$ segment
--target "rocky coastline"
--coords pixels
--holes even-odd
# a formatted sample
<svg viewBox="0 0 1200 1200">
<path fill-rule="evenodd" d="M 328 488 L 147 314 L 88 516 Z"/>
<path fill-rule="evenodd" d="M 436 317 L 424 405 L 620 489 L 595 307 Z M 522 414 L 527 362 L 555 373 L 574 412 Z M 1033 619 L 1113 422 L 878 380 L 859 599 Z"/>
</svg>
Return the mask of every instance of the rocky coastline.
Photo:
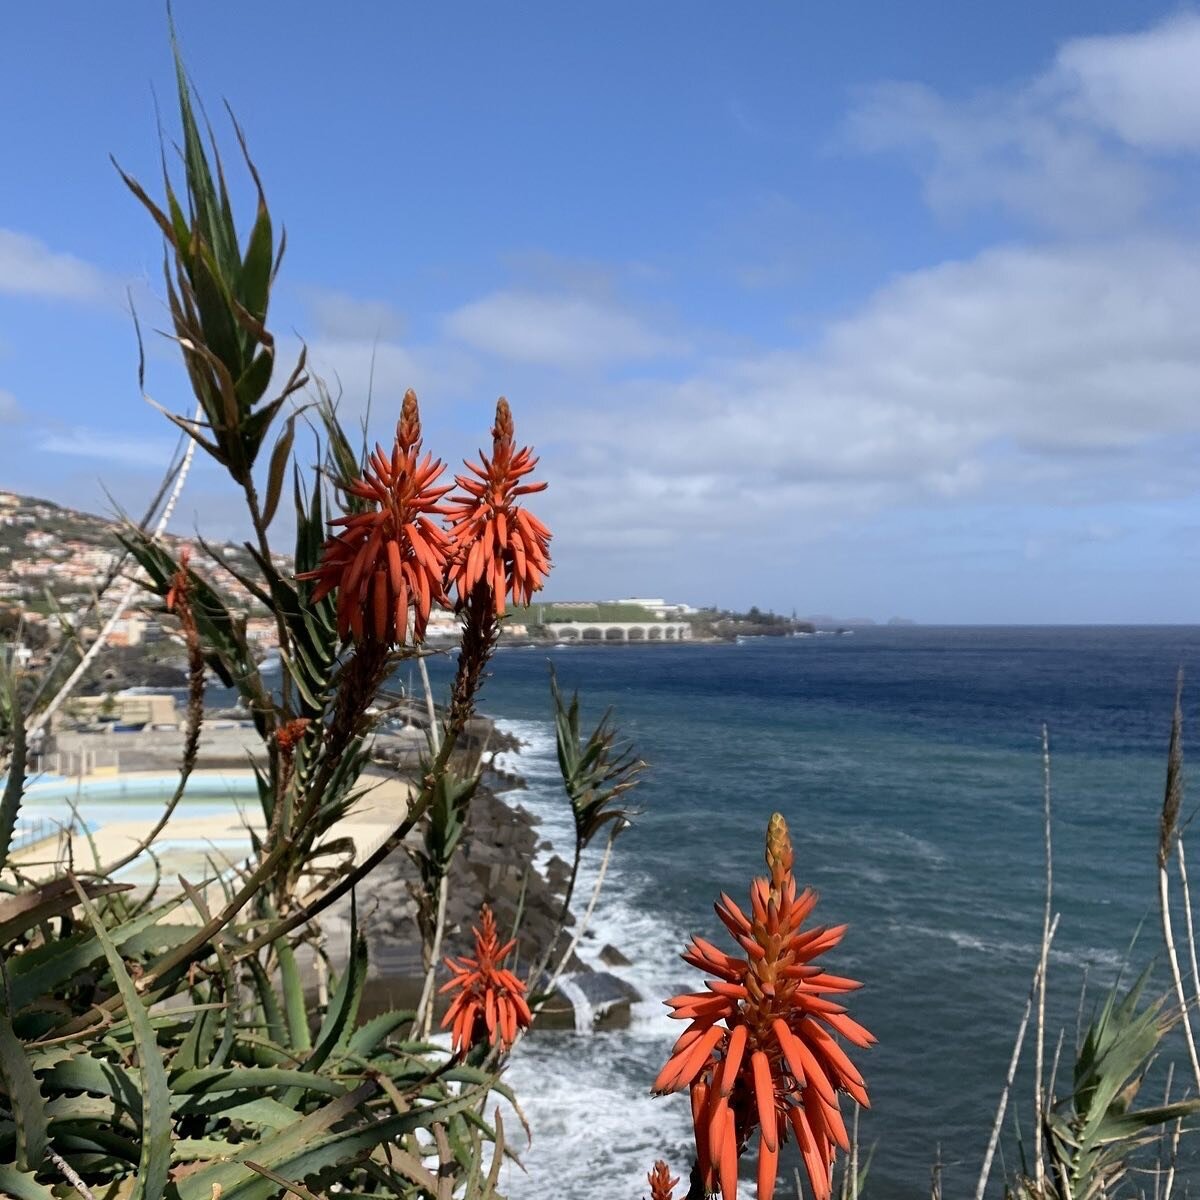
<svg viewBox="0 0 1200 1200">
<path fill-rule="evenodd" d="M 519 802 L 524 779 L 489 764 L 473 799 L 464 836 L 451 870 L 443 955 L 471 953 L 480 904 L 489 903 L 503 932 L 516 930 L 515 967 L 522 974 L 540 960 L 556 935 L 570 872 L 570 864 L 554 853 L 540 873 L 533 864 L 545 847 L 538 834 L 539 819 Z M 363 1005 L 373 1011 L 394 1007 L 411 1007 L 416 1003 L 424 978 L 414 892 L 419 877 L 411 859 L 402 847 L 383 862 L 372 877 L 369 900 L 359 908 L 369 943 L 371 968 Z M 618 975 L 592 966 L 573 954 L 565 967 L 562 985 L 544 1003 L 537 1024 L 543 1028 L 616 1028 L 628 1023 L 631 1003 L 639 998 L 635 989 Z M 393 761 L 397 770 L 412 769 L 407 759 L 425 741 L 415 716 L 409 731 L 377 738 L 375 761 Z M 465 755 L 519 749 L 519 743 L 480 716 L 468 732 Z M 618 947 L 604 946 L 598 955 L 603 963 L 619 967 L 629 963 Z M 568 948 L 576 921 L 568 911 L 554 960 Z M 337 919 L 348 924 L 348 909 L 344 906 Z"/>
<path fill-rule="evenodd" d="M 538 818 L 520 803 L 524 779 L 495 765 L 496 752 L 519 752 L 520 744 L 486 717 L 473 717 L 459 741 L 456 758 L 464 772 L 475 762 L 484 763 L 483 776 L 472 802 L 463 838 L 451 869 L 442 955 L 472 953 L 472 930 L 483 902 L 491 905 L 501 931 L 516 931 L 515 968 L 523 975 L 546 954 L 558 927 L 571 867 L 539 837 Z M 416 909 L 417 867 L 403 846 L 381 862 L 357 896 L 359 924 L 368 939 L 370 971 L 364 1002 L 364 1014 L 394 1007 L 415 1008 L 425 977 Z M 111 726 L 57 730 L 43 749 L 47 768 L 71 773 L 104 766 L 111 772 L 177 770 L 185 736 L 179 727 L 120 732 Z M 544 1028 L 605 1028 L 626 1025 L 636 991 L 616 973 L 594 967 L 573 954 L 555 991 L 543 1004 L 537 1023 Z M 413 780 L 427 747 L 428 714 L 422 704 L 410 702 L 389 715 L 374 740 L 368 775 Z M 262 744 L 243 710 L 209 709 L 201 735 L 198 768 L 237 770 L 263 758 Z M 350 905 L 348 897 L 320 917 L 327 959 L 335 973 L 343 967 L 350 942 Z M 628 964 L 619 947 L 605 946 L 598 955 L 602 967 Z M 570 945 L 576 918 L 568 911 L 554 960 Z M 315 958 L 302 951 L 314 992 L 322 986 Z M 410 846 L 420 845 L 420 827 L 410 835 Z"/>
</svg>

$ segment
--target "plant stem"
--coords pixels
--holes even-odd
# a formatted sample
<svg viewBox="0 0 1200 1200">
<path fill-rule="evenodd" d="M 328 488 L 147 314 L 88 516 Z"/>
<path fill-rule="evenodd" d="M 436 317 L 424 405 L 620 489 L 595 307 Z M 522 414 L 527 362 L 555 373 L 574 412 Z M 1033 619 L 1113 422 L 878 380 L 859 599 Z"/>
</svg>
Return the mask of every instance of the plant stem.
<svg viewBox="0 0 1200 1200">
<path fill-rule="evenodd" d="M 850 1200 L 858 1200 L 859 1196 L 859 1124 L 860 1106 L 855 1102 L 849 1167 L 850 1175 Z"/>
<path fill-rule="evenodd" d="M 448 868 L 439 881 L 434 933 L 430 950 L 430 956 L 417 1009 L 417 1022 L 420 1026 L 422 1039 L 427 1041 L 431 1033 L 434 1004 L 434 997 L 433 993 L 437 964 L 440 954 L 444 931 L 448 894 L 448 882 L 449 874 Z"/>
<path fill-rule="evenodd" d="M 1182 1117 L 1175 1122 L 1171 1145 L 1169 1166 L 1163 1192 L 1163 1200 L 1170 1200 L 1174 1183 L 1177 1165 L 1179 1144 L 1182 1132 Z"/>
<path fill-rule="evenodd" d="M 1163 861 L 1159 868 L 1159 897 L 1163 936 L 1175 991 L 1182 1010 L 1182 1024 L 1197 1089 L 1200 1093 L 1200 1065 L 1191 1024 L 1190 1013 L 1175 946 L 1170 911 L 1168 867 Z"/>
<path fill-rule="evenodd" d="M 559 962 L 545 990 L 547 995 L 551 992 L 578 946 L 584 934 L 592 916 L 601 891 L 610 861 L 615 838 L 620 831 L 619 822 L 614 824 L 610 832 L 595 884 L 585 913 L 571 942 Z"/>
<path fill-rule="evenodd" d="M 188 781 L 195 767 L 204 715 L 203 701 L 205 664 L 193 628 L 189 643 L 189 693 L 186 714 L 187 724 L 178 784 L 154 827 L 125 855 L 97 870 L 96 875 L 111 876 L 132 862 L 153 845 L 182 800 Z"/>
<path fill-rule="evenodd" d="M 310 920 L 347 893 L 397 849 L 428 809 L 432 801 L 439 778 L 444 772 L 461 733 L 474 708 L 474 697 L 481 681 L 482 663 L 464 663 L 460 654 L 460 664 L 455 686 L 457 702 L 452 705 L 440 751 L 421 783 L 420 791 L 403 819 L 386 839 L 364 860 L 326 890 L 310 900 L 301 901 L 279 925 L 265 931 L 238 952 L 239 959 Z"/>
<path fill-rule="evenodd" d="M 1190 900 L 1190 888 L 1186 868 L 1183 839 L 1180 833 L 1176 842 L 1186 924 L 1186 932 L 1193 983 L 1195 1003 L 1200 1010 L 1200 966 L 1198 966 L 1192 907 Z"/>
<path fill-rule="evenodd" d="M 69 1184 L 84 1200 L 95 1200 L 94 1194 L 83 1180 L 66 1161 L 50 1146 L 46 1146 L 47 1156 Z"/>
<path fill-rule="evenodd" d="M 1009 1097 L 1015 1076 L 1026 1031 L 1039 985 L 1041 973 L 1041 960 L 1040 958 L 1018 1031 L 1006 1076 L 1005 1085 L 1000 1099 L 976 1188 L 975 1200 L 983 1200 L 992 1164 L 998 1144 Z M 1057 913 L 1052 920 L 1047 942 L 1053 941 L 1059 918 Z"/>
<path fill-rule="evenodd" d="M 265 563 L 273 564 L 267 531 L 262 516 L 258 495 L 251 470 L 247 469 L 241 481 L 249 512 L 258 543 L 259 551 Z M 286 616 L 278 607 L 272 606 L 276 621 L 280 652 L 287 655 L 290 651 L 290 639 Z M 290 681 L 288 672 L 285 668 L 281 673 L 281 702 L 285 713 L 290 712 Z"/>
<path fill-rule="evenodd" d="M 67 700 L 86 671 L 105 644 L 116 624 L 139 589 L 139 585 L 132 579 L 96 639 L 47 706 L 26 725 L 27 740 L 42 730 L 61 705 Z M 160 537 L 169 521 L 189 471 L 194 455 L 196 444 L 195 439 L 189 439 L 173 490 L 151 536 L 153 542 Z M 202 415 L 202 406 L 198 404 L 194 420 L 199 421 Z"/>
<path fill-rule="evenodd" d="M 416 1024 L 420 1027 L 423 1038 L 427 1040 L 431 1032 L 434 1004 L 433 997 L 437 966 L 444 934 L 448 891 L 449 864 L 439 882 L 434 929 L 431 944 L 423 948 L 428 951 L 428 960 L 420 998 L 418 1003 Z M 437 756 L 440 750 L 440 737 L 431 682 L 423 655 L 417 655 L 417 663 L 423 689 L 429 725 L 429 740 L 432 753 Z M 410 617 L 409 631 L 414 632 L 414 618 Z"/>
<path fill-rule="evenodd" d="M 1035 1049 L 1034 1110 L 1034 1165 L 1036 1195 L 1043 1196 L 1045 1188 L 1045 1167 L 1043 1159 L 1043 1128 L 1045 1010 L 1051 914 L 1053 899 L 1053 867 L 1051 811 L 1051 767 L 1048 728 L 1043 722 L 1042 730 L 1045 866 L 1045 896 L 1041 950 L 1038 971 L 1037 1002 L 1037 1025 Z"/>
<path fill-rule="evenodd" d="M 554 954 L 564 929 L 580 868 L 583 848 L 582 842 L 577 835 L 572 866 L 565 893 L 555 923 L 553 936 L 537 962 L 528 975 L 529 984 L 534 987 L 538 980 L 546 971 Z"/>
</svg>

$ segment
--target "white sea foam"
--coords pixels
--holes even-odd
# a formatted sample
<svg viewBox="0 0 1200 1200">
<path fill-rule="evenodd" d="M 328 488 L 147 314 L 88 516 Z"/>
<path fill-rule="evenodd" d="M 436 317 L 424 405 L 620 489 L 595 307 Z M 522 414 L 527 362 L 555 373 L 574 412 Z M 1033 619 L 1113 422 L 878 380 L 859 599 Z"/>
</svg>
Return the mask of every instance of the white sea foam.
<svg viewBox="0 0 1200 1200">
<path fill-rule="evenodd" d="M 959 948 L 1010 960 L 1035 964 L 1040 948 L 1032 941 L 1022 942 L 999 938 L 989 938 L 952 928 L 889 921 L 889 927 L 896 933 L 916 934 L 949 941 Z M 1106 947 L 1090 947 L 1067 949 L 1053 946 L 1050 953 L 1050 961 L 1064 966 L 1085 967 L 1113 972 L 1121 968 L 1125 960 L 1123 952 Z"/>
<path fill-rule="evenodd" d="M 567 973 L 559 979 L 558 988 L 571 1005 L 574 1013 L 575 1033 L 592 1033 L 597 1015 L 586 992 L 573 975 Z"/>
<path fill-rule="evenodd" d="M 503 1187 L 522 1200 L 552 1200 L 562 1195 L 642 1195 L 646 1173 L 656 1158 L 666 1158 L 681 1175 L 690 1161 L 690 1114 L 686 1097 L 652 1098 L 648 1088 L 681 1028 L 669 1020 L 661 999 L 679 990 L 688 973 L 678 957 L 685 940 L 684 931 L 665 926 L 660 914 L 648 911 L 640 898 L 649 894 L 652 882 L 624 864 L 618 838 L 606 881 L 579 953 L 583 961 L 622 976 L 644 997 L 634 1005 L 629 1029 L 595 1034 L 543 1032 L 524 1039 L 514 1054 L 506 1076 L 530 1122 L 534 1142 L 520 1154 L 528 1174 L 509 1164 L 504 1168 Z M 555 852 L 568 861 L 574 844 L 573 823 L 557 763 L 553 725 L 546 721 L 498 720 L 497 727 L 521 740 L 521 752 L 497 755 L 497 765 L 521 775 L 528 786 L 510 797 L 540 819 L 539 838 L 549 845 L 537 854 L 542 867 Z M 572 909 L 580 919 L 594 885 L 603 850 L 600 837 L 585 853 Z M 614 969 L 601 964 L 596 955 L 607 942 L 616 946 L 632 961 L 631 967 Z"/>
</svg>

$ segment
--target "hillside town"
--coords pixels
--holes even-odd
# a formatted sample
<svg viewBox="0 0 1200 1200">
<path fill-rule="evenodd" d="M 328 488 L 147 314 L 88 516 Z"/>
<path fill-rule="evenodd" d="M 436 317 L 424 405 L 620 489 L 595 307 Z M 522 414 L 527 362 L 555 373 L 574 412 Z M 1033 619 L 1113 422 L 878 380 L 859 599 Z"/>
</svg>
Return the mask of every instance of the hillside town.
<svg viewBox="0 0 1200 1200">
<path fill-rule="evenodd" d="M 60 506 L 47 500 L 0 490 L 0 634 L 5 658 L 21 669 L 42 666 L 65 637 L 90 645 L 107 624 L 105 640 L 108 656 L 123 655 L 123 668 L 106 661 L 106 670 L 126 685 L 165 681 L 183 659 L 174 621 L 165 620 L 161 598 L 140 585 L 121 558 L 118 521 Z M 662 597 L 635 596 L 607 600 L 579 599 L 538 600 L 527 608 L 510 609 L 501 634 L 507 644 L 653 644 L 740 640 L 849 630 L 871 622 L 784 616 L 753 607 L 744 612 L 704 608 Z M 245 618 L 248 639 L 264 659 L 278 650 L 277 622 L 239 580 L 194 539 L 164 533 L 164 543 L 175 557 L 190 548 L 205 577 L 221 592 L 231 610 Z M 430 644 L 448 644 L 458 636 L 460 622 L 452 610 L 434 608 L 426 633 Z M 246 547 L 228 541 L 210 548 L 235 572 L 252 571 Z M 289 573 L 293 566 L 289 555 L 275 554 L 276 566 Z M 116 599 L 131 591 L 118 617 L 111 616 Z M 160 668 L 154 680 L 134 676 L 151 674 L 151 668 Z"/>
</svg>

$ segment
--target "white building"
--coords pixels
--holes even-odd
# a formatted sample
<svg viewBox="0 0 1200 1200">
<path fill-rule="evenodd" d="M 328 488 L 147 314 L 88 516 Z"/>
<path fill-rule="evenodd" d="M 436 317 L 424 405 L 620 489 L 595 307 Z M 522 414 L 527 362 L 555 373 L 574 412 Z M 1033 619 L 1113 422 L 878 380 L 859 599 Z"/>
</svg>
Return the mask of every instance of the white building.
<svg viewBox="0 0 1200 1200">
<path fill-rule="evenodd" d="M 668 619 L 677 618 L 696 613 L 698 611 L 694 606 L 677 603 L 669 603 L 663 598 L 624 598 L 610 603 L 642 607 L 652 613 L 660 619 Z"/>
</svg>

